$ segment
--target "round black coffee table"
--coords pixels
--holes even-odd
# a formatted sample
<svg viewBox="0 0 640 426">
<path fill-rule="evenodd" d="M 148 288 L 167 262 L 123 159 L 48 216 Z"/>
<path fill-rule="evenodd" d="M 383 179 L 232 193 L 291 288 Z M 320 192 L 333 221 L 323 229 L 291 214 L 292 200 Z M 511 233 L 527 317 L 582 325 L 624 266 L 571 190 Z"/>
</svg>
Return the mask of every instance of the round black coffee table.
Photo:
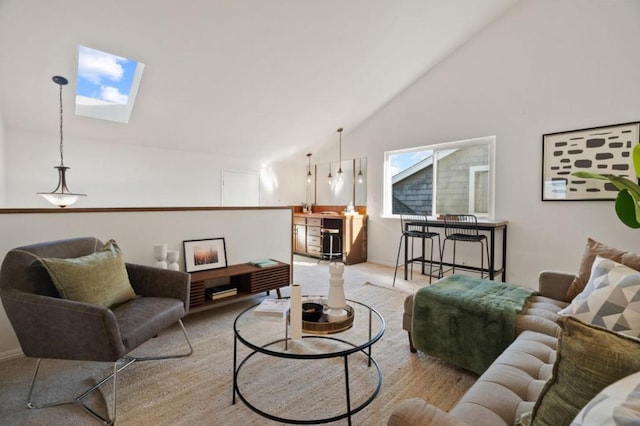
<svg viewBox="0 0 640 426">
<path fill-rule="evenodd" d="M 360 411 L 371 403 L 379 392 L 382 382 L 382 374 L 378 364 L 371 354 L 371 348 L 382 336 L 385 330 L 385 321 L 381 314 L 374 309 L 360 302 L 348 300 L 347 304 L 353 309 L 353 324 L 347 329 L 336 333 L 324 334 L 316 332 L 308 333 L 303 330 L 302 342 L 298 342 L 290 338 L 286 319 L 260 316 L 253 312 L 257 305 L 247 308 L 236 317 L 234 325 L 233 403 L 235 404 L 237 395 L 247 407 L 262 416 L 274 421 L 293 424 L 315 424 L 331 422 L 347 418 L 350 426 L 352 415 Z M 317 360 L 335 358 L 342 358 L 344 366 L 345 402 L 345 412 L 330 417 L 311 419 L 294 419 L 279 416 L 257 407 L 255 400 L 261 394 L 255 389 L 241 390 L 238 383 L 238 375 L 250 360 L 260 356 L 269 359 Z M 363 354 L 368 367 L 374 366 L 377 371 L 377 380 L 367 398 L 356 407 L 351 407 L 351 395 L 349 371 L 349 358 L 358 354 Z M 238 361 L 238 341 L 250 349 L 250 353 Z M 312 296 L 306 296 L 305 299 L 326 302 Z M 253 393 L 254 403 L 248 395 Z M 322 378 L 321 370 L 316 376 Z M 286 388 L 284 381 L 281 387 Z"/>
</svg>

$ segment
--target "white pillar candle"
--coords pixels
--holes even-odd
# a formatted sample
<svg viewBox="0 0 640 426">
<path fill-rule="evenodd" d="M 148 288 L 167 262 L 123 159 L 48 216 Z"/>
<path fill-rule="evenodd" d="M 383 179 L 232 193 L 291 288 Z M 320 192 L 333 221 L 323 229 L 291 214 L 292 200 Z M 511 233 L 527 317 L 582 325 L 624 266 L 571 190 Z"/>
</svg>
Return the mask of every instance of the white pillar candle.
<svg viewBox="0 0 640 426">
<path fill-rule="evenodd" d="M 302 339 L 302 290 L 301 286 L 296 284 L 292 284 L 290 288 L 291 297 L 290 312 L 290 335 L 292 339 Z"/>
</svg>

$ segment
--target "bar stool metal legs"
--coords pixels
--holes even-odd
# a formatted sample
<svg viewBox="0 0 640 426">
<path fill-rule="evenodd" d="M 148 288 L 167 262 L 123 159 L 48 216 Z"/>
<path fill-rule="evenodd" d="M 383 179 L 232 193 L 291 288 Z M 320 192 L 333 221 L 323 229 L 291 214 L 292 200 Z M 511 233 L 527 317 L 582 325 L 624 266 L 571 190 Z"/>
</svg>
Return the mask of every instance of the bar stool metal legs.
<svg viewBox="0 0 640 426">
<path fill-rule="evenodd" d="M 428 238 L 430 241 L 429 275 L 429 284 L 431 284 L 434 272 L 433 257 L 433 251 L 435 242 L 434 238 L 438 239 L 438 251 L 441 259 L 440 238 L 440 234 L 436 232 L 430 232 L 426 215 L 401 215 L 401 227 L 402 231 L 399 243 L 393 282 L 393 286 L 395 286 L 400 255 L 403 239 L 405 242 L 405 260 L 404 264 L 405 270 L 405 280 L 407 277 L 407 268 L 415 262 L 420 260 L 422 274 L 425 275 L 425 265 L 426 261 L 425 256 L 425 243 Z M 413 239 L 418 237 L 421 241 L 421 257 L 414 257 Z M 442 275 L 442 266 L 440 261 L 436 269 L 439 279 Z M 411 256 L 408 255 L 409 245 L 411 243 Z M 412 277 L 413 267 L 410 272 Z"/>
<path fill-rule="evenodd" d="M 480 277 L 483 278 L 486 270 L 488 277 L 492 277 L 490 269 L 491 263 L 488 246 L 487 237 L 479 233 L 476 216 L 463 214 L 448 214 L 444 215 L 445 235 L 442 248 L 442 254 L 444 254 L 447 240 L 453 241 L 453 247 L 452 272 L 455 273 L 456 263 L 456 244 L 458 241 L 465 242 L 481 243 L 481 265 L 479 269 Z M 486 250 L 487 261 L 488 267 L 484 269 L 484 256 Z M 470 268 L 473 270 L 478 270 L 478 268 Z M 463 266 L 459 268 L 465 269 Z"/>
<path fill-rule="evenodd" d="M 333 261 L 334 259 L 342 262 L 343 260 L 342 245 L 338 229 L 328 228 L 321 228 L 322 242 L 322 250 L 319 261 L 326 260 Z M 329 250 L 327 253 L 325 250 L 325 240 L 327 237 L 329 240 Z M 334 240 L 337 247 L 336 251 L 334 251 Z"/>
</svg>

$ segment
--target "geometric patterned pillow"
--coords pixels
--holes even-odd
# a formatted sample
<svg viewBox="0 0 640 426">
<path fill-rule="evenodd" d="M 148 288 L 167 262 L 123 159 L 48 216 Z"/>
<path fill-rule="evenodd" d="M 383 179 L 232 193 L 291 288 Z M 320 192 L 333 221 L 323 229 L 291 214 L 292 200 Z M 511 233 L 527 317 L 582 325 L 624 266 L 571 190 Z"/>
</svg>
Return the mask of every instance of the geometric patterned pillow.
<svg viewBox="0 0 640 426">
<path fill-rule="evenodd" d="M 577 295 L 568 307 L 559 312 L 560 315 L 571 315 L 584 322 L 603 327 L 607 329 L 640 338 L 640 273 L 619 263 L 598 256 L 593 264 L 590 278 L 583 292 Z"/>
<path fill-rule="evenodd" d="M 571 426 L 605 425 L 631 425 L 640 423 L 640 372 L 630 375 L 608 386 L 591 400 L 578 414 L 571 424 Z"/>
</svg>

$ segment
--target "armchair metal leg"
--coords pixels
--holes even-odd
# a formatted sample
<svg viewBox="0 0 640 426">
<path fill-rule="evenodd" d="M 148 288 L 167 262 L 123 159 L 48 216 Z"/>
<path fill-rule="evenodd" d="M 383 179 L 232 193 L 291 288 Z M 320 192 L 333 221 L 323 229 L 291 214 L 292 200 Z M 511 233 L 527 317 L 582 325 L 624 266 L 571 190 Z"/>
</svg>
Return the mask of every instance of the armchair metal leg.
<svg viewBox="0 0 640 426">
<path fill-rule="evenodd" d="M 32 402 L 32 395 L 42 358 L 37 360 L 27 398 L 27 407 L 31 409 L 38 409 L 68 404 L 77 404 L 89 414 L 105 425 L 111 425 L 115 424 L 116 416 L 117 412 L 116 408 L 117 380 L 118 373 L 137 361 L 145 361 L 171 359 L 189 357 L 193 352 L 193 348 L 185 328 L 181 320 L 178 321 L 190 351 L 181 354 L 141 357 L 126 356 L 119 360 L 113 363 L 113 372 L 101 380 L 96 384 L 75 398 L 46 403 L 38 404 Z M 112 407 L 111 412 L 108 418 L 103 417 L 84 404 L 83 400 L 89 395 L 113 378 Z M 121 361 L 122 365 L 118 366 Z"/>
<path fill-rule="evenodd" d="M 32 402 L 32 394 L 39 369 L 42 359 L 38 359 L 36 365 L 27 399 L 27 407 L 31 409 L 38 409 L 51 407 L 61 405 L 72 404 L 76 404 L 93 417 L 105 425 L 111 425 L 115 423 L 117 410 L 116 409 L 117 377 L 117 373 L 125 368 L 134 362 L 133 360 L 128 361 L 119 368 L 117 361 L 113 363 L 113 373 L 103 379 L 80 395 L 72 399 L 62 400 L 41 404 L 36 404 Z M 112 407 L 110 416 L 106 418 L 97 413 L 84 403 L 84 399 L 113 377 Z"/>
<path fill-rule="evenodd" d="M 178 323 L 180 326 L 189 348 L 188 352 L 182 354 L 170 355 L 155 356 L 141 357 L 137 357 L 125 356 L 124 359 L 134 361 L 145 361 L 160 360 L 169 359 L 182 358 L 190 356 L 193 352 L 193 348 L 185 328 L 181 320 L 178 320 Z"/>
</svg>

